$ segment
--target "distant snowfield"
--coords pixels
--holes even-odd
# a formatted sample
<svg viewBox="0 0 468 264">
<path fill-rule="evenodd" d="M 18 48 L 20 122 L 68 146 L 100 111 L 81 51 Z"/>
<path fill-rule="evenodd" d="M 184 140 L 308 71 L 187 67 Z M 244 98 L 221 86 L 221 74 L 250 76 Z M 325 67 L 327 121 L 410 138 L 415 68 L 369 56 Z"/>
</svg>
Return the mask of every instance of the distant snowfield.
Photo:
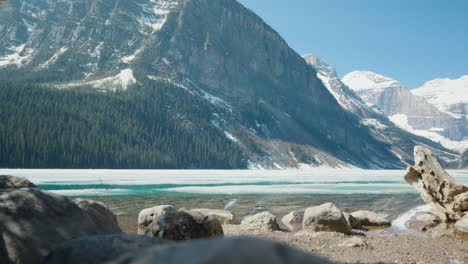
<svg viewBox="0 0 468 264">
<path fill-rule="evenodd" d="M 26 177 L 40 187 L 60 195 L 71 196 L 108 196 L 166 194 L 170 193 L 179 194 L 223 194 L 227 195 L 236 194 L 381 194 L 414 193 L 413 188 L 402 179 L 406 171 L 396 170 L 325 169 L 303 170 L 155 170 L 48 170 L 0 169 L 0 175 L 12 175 Z M 454 170 L 448 172 L 462 184 L 468 185 L 468 170 Z"/>
</svg>

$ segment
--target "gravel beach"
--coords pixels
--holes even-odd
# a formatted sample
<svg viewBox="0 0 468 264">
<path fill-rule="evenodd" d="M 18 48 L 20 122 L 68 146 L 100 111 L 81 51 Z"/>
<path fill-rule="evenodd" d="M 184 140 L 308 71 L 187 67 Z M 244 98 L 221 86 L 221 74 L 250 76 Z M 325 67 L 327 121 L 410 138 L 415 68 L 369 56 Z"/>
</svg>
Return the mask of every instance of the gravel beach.
<svg viewBox="0 0 468 264">
<path fill-rule="evenodd" d="M 223 225 L 224 233 L 226 237 L 243 236 L 248 236 L 274 240 L 282 242 L 290 246 L 315 253 L 338 263 L 409 263 L 427 264 L 431 263 L 438 264 L 457 264 L 468 263 L 468 240 L 445 237 L 437 238 L 421 235 L 418 236 L 409 234 L 386 234 L 382 229 L 366 230 L 354 230 L 351 236 L 346 235 L 334 232 L 320 232 L 300 231 L 296 232 L 278 231 L 273 232 L 248 230 L 239 225 Z M 128 233 L 137 233 L 136 216 L 117 216 L 121 228 Z M 351 247 L 342 244 L 354 237 L 360 238 L 364 242 L 362 246 Z"/>
</svg>

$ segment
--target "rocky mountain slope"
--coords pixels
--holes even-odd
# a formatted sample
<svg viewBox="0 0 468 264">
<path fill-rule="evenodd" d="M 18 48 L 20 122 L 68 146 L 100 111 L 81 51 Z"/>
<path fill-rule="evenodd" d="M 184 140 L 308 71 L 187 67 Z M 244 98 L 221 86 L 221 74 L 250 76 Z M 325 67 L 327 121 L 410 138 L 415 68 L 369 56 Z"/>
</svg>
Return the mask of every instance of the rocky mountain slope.
<svg viewBox="0 0 468 264">
<path fill-rule="evenodd" d="M 0 79 L 47 84 L 62 89 L 92 89 L 105 92 L 126 90 L 131 91 L 140 87 L 163 82 L 195 98 L 196 109 L 210 109 L 211 127 L 216 128 L 226 136 L 225 140 L 233 142 L 242 150 L 251 167 L 275 168 L 319 166 L 355 166 L 365 168 L 403 168 L 403 164 L 389 143 L 377 139 L 353 112 L 345 111 L 316 76 L 316 71 L 283 40 L 279 34 L 266 24 L 255 14 L 234 0 L 141 0 L 129 1 L 107 0 L 57 0 L 21 0 L 5 3 L 0 10 Z M 173 104 L 168 102 L 166 108 L 175 109 Z M 413 141 L 404 143 L 410 148 L 414 145 Z M 173 111 L 174 118 L 184 116 Z M 448 156 L 455 155 L 448 150 Z"/>
<path fill-rule="evenodd" d="M 411 92 L 401 83 L 393 79 L 374 73 L 366 71 L 356 71 L 348 74 L 343 78 L 343 82 L 365 101 L 368 105 L 372 105 L 378 107 L 394 123 L 399 127 L 417 135 L 423 136 L 440 143 L 446 147 L 455 150 L 462 151 L 468 147 L 468 142 L 465 138 L 468 133 L 468 120 L 464 117 L 455 118 L 454 116 L 442 111 L 422 97 L 416 96 Z"/>
<path fill-rule="evenodd" d="M 455 156 L 449 155 L 440 151 L 436 143 L 403 130 L 399 128 L 392 122 L 388 118 L 379 108 L 371 104 L 367 104 L 346 85 L 340 79 L 335 69 L 315 56 L 310 54 L 304 56 L 305 61 L 317 71 L 317 76 L 323 83 L 340 104 L 343 108 L 357 115 L 361 120 L 362 124 L 366 126 L 371 130 L 374 137 L 378 140 L 387 143 L 392 146 L 392 152 L 399 156 L 403 160 L 411 160 L 412 157 L 406 154 L 410 151 L 409 146 L 416 144 L 429 146 L 436 152 L 440 154 L 445 161 L 452 162 Z"/>
</svg>

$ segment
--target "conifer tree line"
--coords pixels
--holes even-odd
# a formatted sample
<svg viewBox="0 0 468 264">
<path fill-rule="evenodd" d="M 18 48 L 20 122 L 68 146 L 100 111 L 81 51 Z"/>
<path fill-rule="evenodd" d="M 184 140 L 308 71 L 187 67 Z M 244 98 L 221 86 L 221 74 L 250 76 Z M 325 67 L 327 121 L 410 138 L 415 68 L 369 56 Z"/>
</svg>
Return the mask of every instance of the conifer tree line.
<svg viewBox="0 0 468 264">
<path fill-rule="evenodd" d="M 210 109 L 203 106 L 203 99 L 189 95 L 184 91 L 167 83 L 148 82 L 125 91 L 105 92 L 88 88 L 74 89 L 58 89 L 40 85 L 4 82 L 0 82 L 0 168 L 99 168 L 122 169 L 228 169 L 246 167 L 246 161 L 238 147 L 224 136 L 224 132 L 212 125 Z"/>
</svg>

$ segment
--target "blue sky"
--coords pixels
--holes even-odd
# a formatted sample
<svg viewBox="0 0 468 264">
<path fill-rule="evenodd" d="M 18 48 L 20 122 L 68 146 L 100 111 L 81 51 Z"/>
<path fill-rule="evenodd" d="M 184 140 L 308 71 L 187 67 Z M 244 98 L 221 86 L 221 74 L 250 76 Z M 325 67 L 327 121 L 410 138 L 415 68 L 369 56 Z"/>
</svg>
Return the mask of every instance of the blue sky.
<svg viewBox="0 0 468 264">
<path fill-rule="evenodd" d="M 421 86 L 424 82 L 437 78 L 457 78 L 463 75 L 468 75 L 468 0 L 238 0 L 258 14 L 285 38 L 289 45 L 300 54 L 313 53 L 336 68 L 341 77 L 352 70 L 368 70 L 397 79 L 411 89 Z"/>
</svg>

